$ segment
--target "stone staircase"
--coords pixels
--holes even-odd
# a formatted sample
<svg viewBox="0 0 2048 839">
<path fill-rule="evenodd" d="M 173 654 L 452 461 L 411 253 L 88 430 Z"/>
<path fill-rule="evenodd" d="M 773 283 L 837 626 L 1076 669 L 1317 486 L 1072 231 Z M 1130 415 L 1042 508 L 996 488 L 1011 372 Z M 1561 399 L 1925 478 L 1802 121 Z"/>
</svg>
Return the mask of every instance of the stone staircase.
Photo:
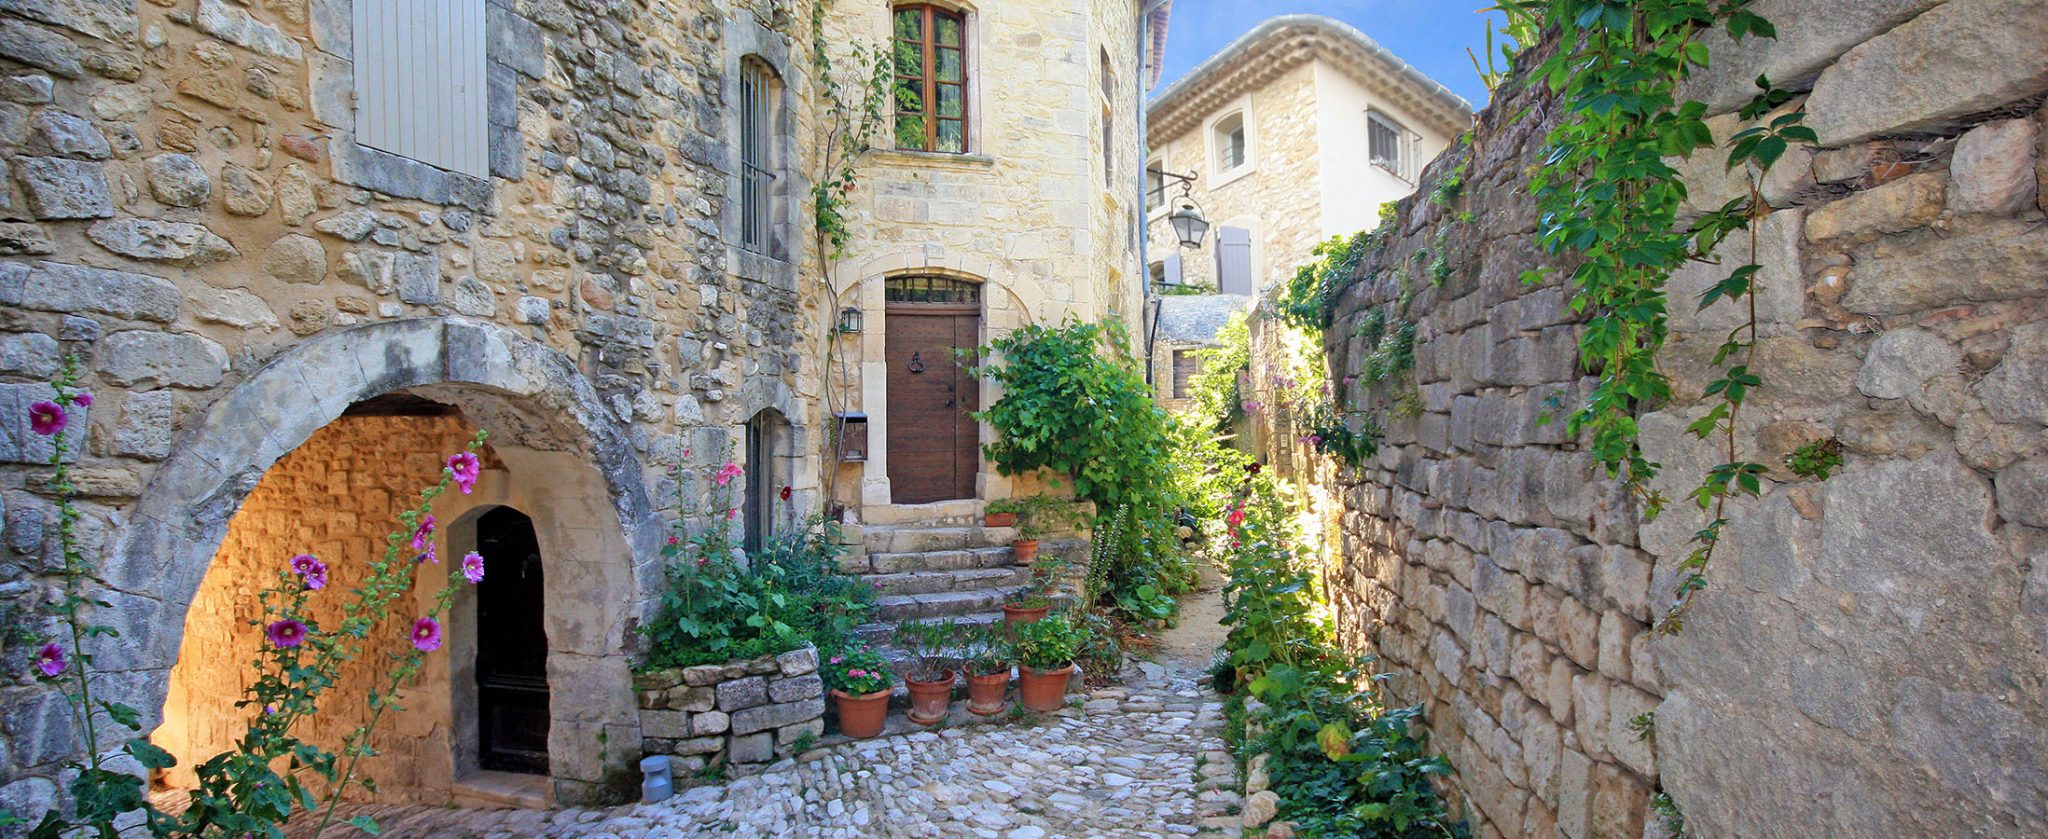
<svg viewBox="0 0 2048 839">
<path fill-rule="evenodd" d="M 842 529 L 850 554 L 841 558 L 842 570 L 860 575 L 877 589 L 877 620 L 855 631 L 901 668 L 905 658 L 887 641 L 896 624 L 914 620 L 950 620 L 968 623 L 988 623 L 1002 620 L 1001 603 L 1031 581 L 1031 568 L 1016 565 L 1010 545 L 1014 528 L 982 526 L 981 501 L 970 500 L 918 505 L 871 506 L 863 510 L 864 523 Z M 1040 556 L 1057 555 L 1072 561 L 1084 555 L 1086 542 L 1077 538 L 1042 539 Z"/>
</svg>

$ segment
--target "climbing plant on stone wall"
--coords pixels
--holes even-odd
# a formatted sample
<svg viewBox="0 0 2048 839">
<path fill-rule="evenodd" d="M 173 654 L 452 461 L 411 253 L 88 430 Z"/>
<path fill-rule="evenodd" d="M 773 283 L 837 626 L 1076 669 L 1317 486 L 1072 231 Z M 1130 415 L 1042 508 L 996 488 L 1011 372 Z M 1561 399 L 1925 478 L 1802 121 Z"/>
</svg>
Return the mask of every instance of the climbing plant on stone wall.
<svg viewBox="0 0 2048 839">
<path fill-rule="evenodd" d="M 1701 102 L 1677 100 L 1678 85 L 1709 60 L 1700 35 L 1724 27 L 1733 38 L 1775 37 L 1770 22 L 1746 8 L 1751 0 L 1505 0 L 1497 6 L 1520 26 L 1550 34 L 1557 45 L 1526 77 L 1555 91 L 1565 116 L 1546 136 L 1546 151 L 1529 184 L 1538 202 L 1538 243 L 1546 253 L 1569 258 L 1575 308 L 1589 315 L 1579 345 L 1583 364 L 1598 377 L 1591 395 L 1568 415 L 1569 431 L 1586 436 L 1597 459 L 1638 493 L 1651 517 L 1668 501 L 1647 486 L 1660 467 L 1646 458 L 1640 444 L 1637 412 L 1671 398 L 1671 382 L 1655 365 L 1669 331 L 1666 280 L 1688 260 L 1710 260 L 1717 244 L 1770 211 L 1760 194 L 1760 179 L 1793 143 L 1816 140 L 1798 112 L 1777 113 L 1792 97 L 1759 77 L 1759 93 L 1740 115 L 1756 125 L 1730 137 L 1729 166 L 1749 169 L 1750 191 L 1687 226 L 1676 219 L 1687 191 L 1671 161 L 1717 145 Z M 1749 257 L 1696 301 L 1678 301 L 1676 305 L 1747 307 L 1747 314 L 1725 339 L 1712 359 L 1716 374 L 1704 390 L 1713 405 L 1687 429 L 1701 439 L 1717 439 L 1725 456 L 1688 495 L 1708 516 L 1683 564 L 1675 597 L 1657 627 L 1666 633 L 1679 630 L 1694 596 L 1707 585 L 1705 573 L 1726 522 L 1726 505 L 1732 497 L 1759 495 L 1765 464 L 1744 460 L 1737 446 L 1736 420 L 1750 393 L 1764 383 L 1752 364 L 1757 335 L 1754 287 L 1759 269 L 1753 246 Z M 1525 273 L 1526 282 L 1541 282 L 1545 268 Z"/>
</svg>

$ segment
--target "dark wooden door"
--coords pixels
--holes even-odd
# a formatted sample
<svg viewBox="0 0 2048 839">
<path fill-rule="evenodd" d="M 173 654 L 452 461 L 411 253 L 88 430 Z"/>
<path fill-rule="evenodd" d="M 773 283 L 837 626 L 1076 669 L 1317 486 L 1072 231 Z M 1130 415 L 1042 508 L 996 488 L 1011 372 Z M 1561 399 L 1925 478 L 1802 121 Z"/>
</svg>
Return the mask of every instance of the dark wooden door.
<svg viewBox="0 0 2048 839">
<path fill-rule="evenodd" d="M 478 552 L 485 558 L 486 576 L 477 586 L 477 648 L 476 669 L 479 728 L 479 766 L 484 769 L 543 774 L 548 773 L 549 689 L 546 674 L 547 641 L 544 629 L 544 596 L 541 559 L 531 519 L 514 509 L 501 507 L 483 514 L 478 521 Z"/>
<path fill-rule="evenodd" d="M 891 304 L 887 311 L 887 470 L 895 503 L 921 503 L 974 497 L 979 460 L 979 427 L 969 414 L 978 409 L 978 382 L 956 358 L 956 350 L 973 350 L 979 343 L 979 305 L 945 304 Z"/>
</svg>

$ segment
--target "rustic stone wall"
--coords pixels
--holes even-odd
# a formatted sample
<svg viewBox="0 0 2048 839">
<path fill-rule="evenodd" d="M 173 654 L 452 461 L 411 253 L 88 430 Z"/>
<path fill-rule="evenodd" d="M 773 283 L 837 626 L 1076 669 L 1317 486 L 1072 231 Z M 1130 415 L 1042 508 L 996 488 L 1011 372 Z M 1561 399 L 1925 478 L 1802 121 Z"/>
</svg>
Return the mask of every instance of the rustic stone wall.
<svg viewBox="0 0 2048 839">
<path fill-rule="evenodd" d="M 798 282 L 809 240 L 789 235 L 768 255 L 745 253 L 730 217 L 738 170 L 735 72 L 744 54 L 770 62 L 785 83 L 783 232 L 800 220 L 809 154 L 794 141 L 809 128 L 808 19 L 786 0 L 603 3 L 586 0 L 488 0 L 489 178 L 449 172 L 355 144 L 349 0 L 53 0 L 0 6 L 0 441 L 0 497 L 6 524 L 0 595 L 17 615 L 48 593 L 55 515 L 43 492 L 47 444 L 27 431 L 24 410 L 65 355 L 78 355 L 96 406 L 74 422 L 85 547 L 104 564 L 124 641 L 104 657 L 114 697 L 133 699 L 153 726 L 188 609 L 216 540 L 264 470 L 355 399 L 458 381 L 437 394 L 522 451 L 521 489 L 545 542 L 603 550 L 557 550 L 564 590 L 607 593 L 551 628 L 551 673 L 575 684 L 610 684 L 616 702 L 579 702 L 556 716 L 558 799 L 572 804 L 631 770 L 590 743 L 635 740 L 624 661 L 655 582 L 653 542 L 642 533 L 650 497 L 668 498 L 662 466 L 690 450 L 698 468 L 742 456 L 737 425 L 771 407 L 790 420 L 789 448 L 812 445 L 818 375 L 804 340 L 822 330 L 816 280 Z M 13 665 L 0 698 L 7 747 L 0 752 L 0 806 L 37 813 L 55 790 L 48 779 L 76 742 L 54 694 L 27 685 Z M 771 472 L 806 510 L 819 504 L 816 461 L 787 458 Z M 586 500 L 550 496 L 568 486 L 601 490 Z"/>
<path fill-rule="evenodd" d="M 267 472 L 234 518 L 191 607 L 164 710 L 165 722 L 152 739 L 179 759 L 164 781 L 175 787 L 191 787 L 195 765 L 232 748 L 244 731 L 251 710 L 236 707 L 254 674 L 247 667 L 265 644 L 257 592 L 276 584 L 276 575 L 298 553 L 312 553 L 329 563 L 329 587 L 308 599 L 315 621 L 328 628 L 340 623 L 342 594 L 363 583 L 368 561 L 382 552 L 384 535 L 402 526 L 397 514 L 415 504 L 419 490 L 436 482 L 442 457 L 463 447 L 475 432 L 458 417 L 345 417 L 326 427 Z M 410 692 L 404 710 L 384 720 L 373 743 L 377 753 L 361 765 L 385 799 L 445 802 L 452 775 L 447 668 L 430 665 Z M 363 697 L 384 686 L 385 655 L 404 650 L 415 611 L 441 589 L 446 571 L 460 556 L 436 545 L 442 564 L 422 566 L 420 596 L 399 600 L 389 618 L 373 631 L 363 656 L 342 671 L 321 714 L 307 720 L 297 732 L 312 743 L 336 743 L 369 717 Z M 445 508 L 437 518 L 454 525 Z"/>
<path fill-rule="evenodd" d="M 1427 196 L 1453 166 L 1468 166 L 1463 196 L 1448 206 L 1404 200 L 1389 241 L 1363 262 L 1326 335 L 1330 371 L 1346 404 L 1381 410 L 1388 431 L 1381 455 L 1358 471 L 1305 461 L 1284 415 L 1264 438 L 1268 457 L 1342 498 L 1342 550 L 1326 573 L 1346 645 L 1378 655 L 1397 699 L 1423 703 L 1434 743 L 1458 768 L 1447 784 L 1481 836 L 1641 836 L 1661 833 L 1647 803 L 1660 788 L 1673 796 L 1694 836 L 2034 835 L 2048 830 L 2048 687 L 2044 470 L 2048 470 L 2048 202 L 2048 114 L 2048 5 L 2036 0 L 1765 3 L 1756 8 L 1778 23 L 1778 42 L 1714 45 L 1716 68 L 1689 88 L 1722 115 L 1735 109 L 1759 71 L 1798 90 L 1821 147 L 1789 154 L 1764 184 L 1773 211 L 1757 228 L 1760 390 L 1752 392 L 1737 439 L 1744 458 L 1777 465 L 1794 446 L 1839 437 L 1846 464 L 1822 483 L 1774 469 L 1762 498 L 1736 502 L 1706 590 L 1677 636 L 1652 634 L 1702 516 L 1682 496 L 1721 455 L 1682 429 L 1709 406 L 1701 397 L 1713 350 L 1736 321 L 1726 305 L 1696 315 L 1688 301 L 1749 256 L 1749 234 L 1723 244 L 1724 265 L 1688 267 L 1670 280 L 1674 333 L 1661 362 L 1677 394 L 1669 404 L 1643 406 L 1643 441 L 1672 507 L 1651 523 L 1558 422 L 1539 422 L 1553 396 L 1570 405 L 1590 387 L 1574 349 L 1579 327 L 1560 280 L 1524 286 L 1518 275 L 1539 263 L 1525 175 L 1555 114 L 1548 94 L 1512 85 L 1480 116 L 1471 144 L 1435 162 L 1418 191 Z M 1418 324 L 1414 375 L 1370 390 L 1355 380 L 1367 351 L 1356 328 L 1370 309 Z M 1684 163 L 1693 215 L 1736 194 L 1717 150 Z M 1418 250 L 1445 254 L 1451 272 L 1437 283 Z M 1654 735 L 1639 739 L 1630 720 L 1654 711 Z M 1282 343 L 1265 323 L 1257 346 L 1263 355 Z"/>
<path fill-rule="evenodd" d="M 808 647 L 779 655 L 636 674 L 634 687 L 639 697 L 643 753 L 676 755 L 673 773 L 679 784 L 687 784 L 713 762 L 724 766 L 728 775 L 746 774 L 795 753 L 797 744 L 807 736 L 813 742 L 823 736 L 826 689 L 818 671 L 818 651 Z"/>
</svg>

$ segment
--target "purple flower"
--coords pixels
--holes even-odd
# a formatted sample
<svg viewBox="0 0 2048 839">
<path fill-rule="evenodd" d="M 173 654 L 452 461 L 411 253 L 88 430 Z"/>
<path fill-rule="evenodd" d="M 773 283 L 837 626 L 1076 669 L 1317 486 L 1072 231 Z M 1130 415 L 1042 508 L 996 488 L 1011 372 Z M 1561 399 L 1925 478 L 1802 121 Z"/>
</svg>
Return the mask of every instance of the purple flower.
<svg viewBox="0 0 2048 839">
<path fill-rule="evenodd" d="M 433 515 L 429 514 L 423 517 L 417 526 L 411 540 L 411 546 L 416 551 L 426 549 L 430 543 L 430 538 L 436 527 L 436 520 Z"/>
<path fill-rule="evenodd" d="M 297 647 L 305 640 L 307 633 L 306 625 L 296 620 L 285 619 L 272 622 L 266 629 L 266 636 L 273 646 L 283 649 Z"/>
<path fill-rule="evenodd" d="M 415 563 L 421 563 L 431 562 L 438 564 L 437 548 L 435 544 L 429 542 L 425 547 L 425 551 L 415 556 Z"/>
<path fill-rule="evenodd" d="M 93 398 L 90 393 L 81 392 L 71 396 L 71 402 L 78 407 L 87 407 L 92 404 Z"/>
<path fill-rule="evenodd" d="M 311 554 L 301 554 L 291 559 L 291 568 L 293 572 L 302 576 L 308 589 L 313 590 L 323 589 L 327 582 L 327 566 Z"/>
<path fill-rule="evenodd" d="M 413 645 L 421 651 L 432 651 L 438 649 L 442 641 L 441 627 L 438 622 L 431 617 L 420 617 L 412 627 L 411 637 Z"/>
<path fill-rule="evenodd" d="M 452 479 L 463 494 L 470 494 L 480 474 L 480 462 L 474 453 L 463 451 L 449 456 L 446 463 Z"/>
<path fill-rule="evenodd" d="M 484 577 L 485 570 L 484 559 L 479 553 L 473 551 L 468 553 L 462 558 L 461 567 L 465 579 L 472 584 L 478 584 Z"/>
<path fill-rule="evenodd" d="M 57 643 L 46 643 L 38 652 L 36 664 L 36 668 L 43 676 L 54 678 L 64 671 L 67 665 L 67 660 L 63 650 Z"/>
<path fill-rule="evenodd" d="M 34 433 L 44 436 L 52 436 L 62 432 L 68 422 L 68 417 L 62 408 L 53 402 L 41 401 L 33 404 L 29 407 L 31 428 Z"/>
</svg>

